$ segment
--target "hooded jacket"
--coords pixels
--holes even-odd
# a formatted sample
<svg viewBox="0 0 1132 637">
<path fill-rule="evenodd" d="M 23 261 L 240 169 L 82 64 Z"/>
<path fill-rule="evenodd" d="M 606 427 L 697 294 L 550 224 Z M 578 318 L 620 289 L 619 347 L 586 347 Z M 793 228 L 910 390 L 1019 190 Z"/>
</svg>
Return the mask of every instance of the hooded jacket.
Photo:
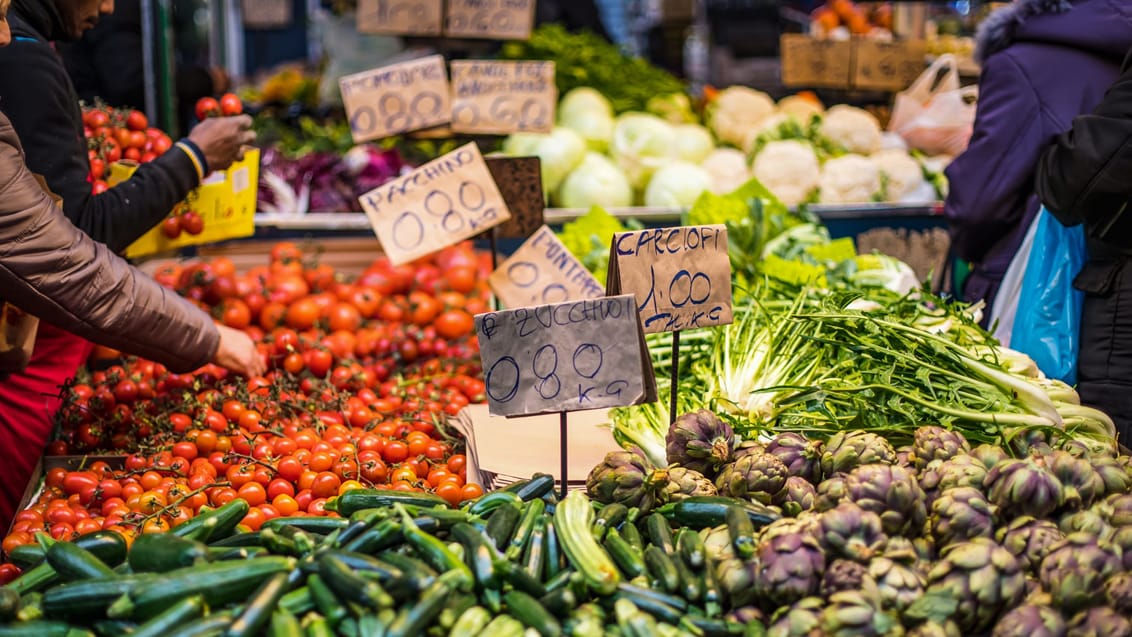
<svg viewBox="0 0 1132 637">
<path fill-rule="evenodd" d="M 0 297 L 36 317 L 91 340 L 157 361 L 178 372 L 188 372 L 209 362 L 217 352 L 220 334 L 211 319 L 196 307 L 132 267 L 69 223 L 24 164 L 20 142 L 7 118 L 0 113 Z"/>
<path fill-rule="evenodd" d="M 142 166 L 126 181 L 102 194 L 92 195 L 88 177 L 90 169 L 81 111 L 75 91 L 51 42 L 68 39 L 69 35 L 53 0 L 13 0 L 8 15 L 13 41 L 9 46 L 0 48 L 0 108 L 10 119 L 26 151 L 27 166 L 32 171 L 43 176 L 51 190 L 63 198 L 64 213 L 78 228 L 119 253 L 161 221 L 200 181 L 207 169 L 199 149 L 184 139 L 160 158 Z M 194 158 L 201 162 L 201 170 L 195 165 Z"/>
<path fill-rule="evenodd" d="M 976 120 L 968 149 L 954 160 L 946 172 L 951 187 L 944 210 L 950 224 L 953 249 L 958 256 L 975 264 L 962 296 L 967 300 L 991 302 L 1039 204 L 1033 185 L 1039 156 L 1056 136 L 1069 128 L 1075 116 L 1092 111 L 1119 73 L 1122 61 L 1132 44 L 1132 3 L 1118 0 L 1081 0 L 1071 3 L 1055 0 L 1020 0 L 988 17 L 977 34 L 976 56 L 982 65 Z"/>
</svg>

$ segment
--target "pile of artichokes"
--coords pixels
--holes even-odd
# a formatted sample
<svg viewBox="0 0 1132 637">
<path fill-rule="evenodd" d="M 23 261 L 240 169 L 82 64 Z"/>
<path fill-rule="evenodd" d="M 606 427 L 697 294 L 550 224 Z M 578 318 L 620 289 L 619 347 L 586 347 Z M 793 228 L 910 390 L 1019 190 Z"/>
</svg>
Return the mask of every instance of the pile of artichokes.
<svg viewBox="0 0 1132 637">
<path fill-rule="evenodd" d="M 1110 456 L 1096 447 L 1028 432 L 1005 448 L 983 445 L 972 448 L 960 434 L 938 426 L 921 426 L 909 447 L 895 448 L 882 436 L 867 431 L 847 430 L 820 442 L 795 433 L 782 433 L 766 441 L 739 441 L 729 426 L 709 411 L 702 410 L 679 417 L 667 433 L 667 467 L 653 467 L 635 451 L 614 452 L 589 475 L 588 488 L 593 499 L 646 509 L 696 495 L 721 495 L 767 506 L 783 517 L 756 531 L 754 556 L 743 558 L 735 550 L 726 525 L 701 531 L 710 561 L 734 616 L 763 621 L 771 637 L 968 636 L 1019 637 L 1132 636 L 1132 465 L 1127 457 Z"/>
</svg>

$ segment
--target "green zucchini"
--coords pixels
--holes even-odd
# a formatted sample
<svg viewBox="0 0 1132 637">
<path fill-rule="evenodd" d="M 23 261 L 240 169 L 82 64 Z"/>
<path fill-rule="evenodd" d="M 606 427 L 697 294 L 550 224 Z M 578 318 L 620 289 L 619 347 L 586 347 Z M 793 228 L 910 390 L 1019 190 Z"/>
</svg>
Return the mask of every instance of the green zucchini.
<svg viewBox="0 0 1132 637">
<path fill-rule="evenodd" d="M 623 539 L 617 529 L 609 529 L 604 541 L 604 547 L 625 576 L 631 580 L 644 574 L 646 569 L 643 558 L 628 542 Z"/>
<path fill-rule="evenodd" d="M 168 632 L 186 623 L 201 617 L 205 612 L 203 596 L 197 595 L 183 599 L 164 610 L 160 613 L 137 627 L 134 631 L 130 633 L 131 637 L 162 637 Z"/>
<path fill-rule="evenodd" d="M 697 532 L 689 528 L 681 528 L 677 534 L 677 546 L 682 560 L 690 567 L 694 569 L 699 569 L 704 566 L 706 561 L 703 540 Z"/>
<path fill-rule="evenodd" d="M 7 552 L 7 560 L 17 566 L 22 570 L 27 570 L 39 564 L 45 559 L 46 549 L 37 544 L 23 544 L 15 547 L 11 550 Z"/>
<path fill-rule="evenodd" d="M 550 580 L 562 571 L 564 565 L 562 556 L 561 543 L 558 541 L 557 530 L 552 518 L 547 520 L 546 525 L 546 531 L 544 537 L 544 546 L 546 555 L 544 560 L 543 579 Z"/>
<path fill-rule="evenodd" d="M 164 637 L 212 637 L 221 635 L 233 620 L 233 614 L 230 610 L 216 613 L 212 613 L 193 621 L 184 624 L 166 633 Z"/>
<path fill-rule="evenodd" d="M 416 603 L 410 606 L 403 607 L 390 625 L 386 634 L 387 637 L 414 637 L 424 634 L 426 628 L 435 621 L 444 607 L 447 596 L 453 592 L 453 586 L 443 578 L 437 578 Z"/>
<path fill-rule="evenodd" d="M 603 506 L 597 514 L 593 527 L 594 538 L 599 542 L 602 542 L 608 529 L 616 528 L 626 521 L 629 511 L 625 505 L 618 503 L 611 503 Z"/>
<path fill-rule="evenodd" d="M 504 502 L 492 511 L 485 531 L 488 538 L 498 550 L 504 551 L 520 520 L 522 513 L 520 506 L 512 502 Z"/>
<path fill-rule="evenodd" d="M 645 548 L 644 559 L 651 580 L 656 583 L 654 587 L 658 587 L 669 593 L 674 593 L 680 588 L 680 581 L 679 574 L 671 558 L 656 543 Z"/>
<path fill-rule="evenodd" d="M 755 528 L 744 510 L 737 505 L 726 508 L 725 517 L 732 544 L 737 555 L 743 559 L 748 559 L 754 556 L 756 548 L 755 541 Z"/>
<path fill-rule="evenodd" d="M 6 622 L 16 618 L 20 607 L 20 595 L 10 588 L 0 586 L 0 622 Z"/>
<path fill-rule="evenodd" d="M 173 535 L 207 543 L 211 543 L 229 537 L 251 508 L 245 500 L 237 498 L 217 508 L 202 512 L 189 520 L 175 527 L 170 531 Z"/>
<path fill-rule="evenodd" d="M 251 637 L 260 634 L 261 630 L 271 622 L 273 614 L 283 596 L 287 593 L 292 581 L 287 573 L 280 572 L 267 579 L 248 601 L 244 608 L 228 628 L 224 637 Z"/>
<path fill-rule="evenodd" d="M 96 579 L 112 578 L 116 576 L 112 568 L 103 562 L 92 553 L 71 542 L 58 542 L 50 547 L 46 554 L 47 563 L 51 565 L 62 580 L 69 582 Z"/>
<path fill-rule="evenodd" d="M 398 503 L 428 508 L 437 507 L 448 507 L 448 502 L 436 495 L 420 492 L 410 492 L 388 489 L 353 489 L 329 500 L 326 505 L 327 510 L 334 511 L 345 517 L 351 516 L 354 512 L 364 509 L 391 507 Z"/>
<path fill-rule="evenodd" d="M 646 527 L 651 544 L 657 547 L 664 553 L 668 555 L 673 555 L 676 551 L 672 530 L 666 518 L 657 513 L 649 515 L 646 519 Z"/>
<path fill-rule="evenodd" d="M 308 586 L 305 585 L 289 592 L 282 597 L 279 602 L 279 609 L 296 617 L 312 610 L 315 608 L 315 603 Z"/>
<path fill-rule="evenodd" d="M 547 610 L 556 616 L 562 618 L 568 618 L 576 607 L 578 603 L 578 599 L 575 593 L 569 587 L 565 587 L 551 592 L 549 592 L 538 600 Z"/>
<path fill-rule="evenodd" d="M 468 513 L 475 516 L 482 517 L 492 513 L 502 506 L 509 504 L 516 507 L 521 507 L 523 500 L 515 493 L 505 490 L 500 491 L 494 491 L 486 494 L 477 499 L 467 506 Z"/>
<path fill-rule="evenodd" d="M 50 617 L 67 618 L 80 618 L 104 615 L 108 607 L 118 599 L 132 590 L 134 586 L 144 582 L 152 581 L 152 576 L 130 575 L 111 578 L 81 581 L 54 587 L 46 591 L 43 596 L 42 605 L 44 614 Z"/>
<path fill-rule="evenodd" d="M 81 637 L 85 635 L 93 636 L 92 632 L 74 627 L 64 622 L 54 621 L 31 621 L 4 625 L 0 626 L 0 637 Z"/>
<path fill-rule="evenodd" d="M 283 609 L 276 609 L 271 616 L 271 620 L 267 634 L 270 637 L 303 637 L 303 629 L 297 618 L 289 612 Z"/>
<path fill-rule="evenodd" d="M 491 615 L 486 609 L 481 606 L 473 606 L 463 612 L 449 631 L 449 637 L 473 637 L 479 634 L 491 622 Z"/>
<path fill-rule="evenodd" d="M 508 560 L 518 560 L 522 555 L 529 541 L 536 522 L 544 517 L 546 506 L 544 501 L 536 499 L 524 504 L 521 517 L 505 548 L 504 553 Z"/>
<path fill-rule="evenodd" d="M 594 539 L 591 530 L 594 514 L 589 498 L 579 490 L 570 493 L 556 507 L 554 515 L 554 525 L 564 551 L 571 564 L 580 572 L 589 588 L 600 595 L 607 595 L 614 591 L 621 579 L 620 573 L 610 557 Z"/>
<path fill-rule="evenodd" d="M 317 516 L 303 516 L 301 517 L 280 517 L 266 521 L 261 528 L 279 531 L 288 526 L 310 533 L 314 533 L 326 536 L 336 530 L 342 530 L 348 527 L 350 523 L 348 519 Z"/>
<path fill-rule="evenodd" d="M 625 599 L 630 601 L 641 610 L 664 622 L 678 623 L 685 612 L 678 607 L 668 603 L 662 597 L 647 594 L 649 590 L 636 587 L 621 586 L 614 599 Z"/>
<path fill-rule="evenodd" d="M 500 557 L 499 553 L 481 532 L 469 524 L 460 523 L 452 527 L 451 534 L 464 548 L 465 562 L 470 569 L 477 585 L 481 590 L 496 587 L 498 583 L 498 578 L 494 566 L 494 560 Z"/>
<path fill-rule="evenodd" d="M 687 615 L 682 620 L 682 625 L 688 626 L 698 634 L 708 637 L 723 637 L 744 635 L 745 631 L 745 625 L 723 619 L 700 617 L 692 615 Z"/>
<path fill-rule="evenodd" d="M 167 533 L 143 534 L 135 539 L 130 549 L 127 560 L 133 572 L 163 573 L 191 566 L 206 559 L 209 555 L 208 547 L 204 543 Z"/>
<path fill-rule="evenodd" d="M 625 524 L 618 530 L 622 537 L 635 549 L 638 554 L 643 554 L 644 548 L 644 541 L 638 528 L 635 524 Z"/>
<path fill-rule="evenodd" d="M 536 519 L 526 546 L 521 557 L 521 563 L 529 575 L 534 578 L 539 578 L 543 574 L 546 551 L 545 537 L 548 520 L 548 516 L 541 516 Z"/>
<path fill-rule="evenodd" d="M 524 627 L 522 623 L 516 619 L 507 615 L 499 615 L 492 620 L 477 637 L 522 637 L 524 632 Z"/>
<path fill-rule="evenodd" d="M 525 502 L 540 498 L 553 491 L 555 480 L 553 476 L 543 473 L 537 473 L 528 480 L 522 480 L 507 486 L 502 490 L 513 493 Z"/>
<path fill-rule="evenodd" d="M 375 526 L 359 534 L 352 540 L 343 543 L 343 549 L 350 551 L 365 554 L 372 554 L 395 546 L 403 540 L 402 527 L 399 521 L 392 519 L 388 519 L 380 522 Z"/>
<path fill-rule="evenodd" d="M 341 599 L 358 604 L 367 609 L 393 608 L 394 601 L 378 582 L 364 578 L 352 569 L 343 561 L 332 554 L 323 554 L 318 560 L 320 576 L 330 589 Z"/>
<path fill-rule="evenodd" d="M 697 529 L 709 528 L 725 524 L 727 507 L 740 506 L 750 519 L 755 528 L 759 529 L 781 518 L 780 514 L 762 505 L 722 496 L 691 496 L 663 506 L 656 510 L 666 517 L 671 518 L 681 525 Z"/>
<path fill-rule="evenodd" d="M 527 594 L 517 590 L 513 590 L 504 595 L 507 612 L 527 626 L 534 628 L 541 637 L 559 637 L 562 633 L 561 626 L 555 617 L 541 605 L 538 600 Z"/>
<path fill-rule="evenodd" d="M 344 603 L 321 578 L 317 573 L 308 577 L 307 584 L 316 608 L 332 630 L 337 629 L 338 625 L 349 616 L 349 612 Z"/>
<path fill-rule="evenodd" d="M 431 567 L 419 560 L 403 554 L 392 551 L 385 551 L 377 555 L 379 559 L 400 569 L 403 573 L 402 580 L 414 590 L 419 593 L 427 589 L 436 579 L 438 575 Z"/>
<path fill-rule="evenodd" d="M 334 629 L 329 620 L 323 617 L 318 616 L 310 618 L 310 622 L 304 622 L 304 634 L 308 637 L 333 637 L 334 633 Z"/>
<path fill-rule="evenodd" d="M 457 556 L 444 542 L 432 535 L 421 530 L 401 505 L 394 505 L 402 515 L 403 534 L 407 543 L 414 548 L 423 559 L 439 573 L 451 574 L 458 584 L 458 588 L 464 592 L 470 592 L 475 581 L 471 570 L 461 557 Z"/>
<path fill-rule="evenodd" d="M 548 591 L 541 581 L 532 577 L 520 566 L 504 559 L 495 561 L 495 570 L 501 578 L 514 588 L 527 593 L 535 597 L 540 597 Z"/>
</svg>

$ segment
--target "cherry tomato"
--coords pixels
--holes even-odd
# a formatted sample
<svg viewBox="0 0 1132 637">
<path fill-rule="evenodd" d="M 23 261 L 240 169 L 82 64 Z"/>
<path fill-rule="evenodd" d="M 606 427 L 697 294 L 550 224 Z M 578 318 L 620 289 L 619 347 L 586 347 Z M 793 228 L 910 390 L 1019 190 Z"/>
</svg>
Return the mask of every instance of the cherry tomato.
<svg viewBox="0 0 1132 637">
<path fill-rule="evenodd" d="M 195 104 L 195 113 L 198 120 L 202 120 L 221 115 L 220 105 L 217 100 L 211 97 L 203 97 Z"/>
</svg>

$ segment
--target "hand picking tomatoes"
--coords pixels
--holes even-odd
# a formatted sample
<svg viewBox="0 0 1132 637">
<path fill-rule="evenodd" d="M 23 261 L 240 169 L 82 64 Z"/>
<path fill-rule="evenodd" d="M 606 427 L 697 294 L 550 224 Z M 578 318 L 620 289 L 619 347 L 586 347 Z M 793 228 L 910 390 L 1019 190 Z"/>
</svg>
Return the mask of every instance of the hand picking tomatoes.
<svg viewBox="0 0 1132 637">
<path fill-rule="evenodd" d="M 230 116 L 238 115 L 243 113 L 243 104 L 239 97 L 232 93 L 226 93 L 218 100 L 212 97 L 204 97 L 198 100 L 195 106 L 195 113 L 198 120 L 202 120 L 213 117 Z"/>
<path fill-rule="evenodd" d="M 156 159 L 169 150 L 174 142 L 161 130 L 149 127 L 148 118 L 140 111 L 128 109 L 117 109 L 98 104 L 91 107 L 85 107 L 83 114 L 84 132 L 87 142 L 90 169 L 88 179 L 92 185 L 92 194 L 98 194 L 108 189 L 105 179 L 109 177 L 111 165 L 124 159 L 140 163 L 147 163 Z"/>
</svg>

